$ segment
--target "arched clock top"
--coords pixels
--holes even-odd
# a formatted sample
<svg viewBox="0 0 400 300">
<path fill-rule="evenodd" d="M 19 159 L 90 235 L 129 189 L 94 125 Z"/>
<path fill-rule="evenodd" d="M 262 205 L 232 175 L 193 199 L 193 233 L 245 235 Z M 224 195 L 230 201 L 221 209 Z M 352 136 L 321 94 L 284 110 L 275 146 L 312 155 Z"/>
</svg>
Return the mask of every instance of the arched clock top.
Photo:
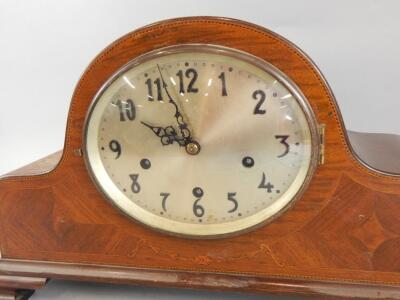
<svg viewBox="0 0 400 300">
<path fill-rule="evenodd" d="M 341 120 L 332 93 L 318 69 L 305 54 L 291 43 L 273 32 L 241 21 L 223 18 L 194 18 L 172 19 L 166 22 L 154 24 L 135 31 L 121 38 L 106 48 L 96 57 L 83 74 L 74 92 L 68 119 L 67 145 L 71 144 L 68 137 L 77 132 L 82 133 L 85 116 L 89 106 L 96 94 L 107 80 L 120 69 L 134 59 L 149 52 L 166 47 L 184 44 L 212 44 L 237 49 L 253 55 L 270 63 L 280 70 L 296 83 L 308 100 L 314 111 L 319 123 L 331 121 L 330 127 L 335 131 L 342 131 Z M 81 141 L 73 145 L 79 147 Z"/>
</svg>

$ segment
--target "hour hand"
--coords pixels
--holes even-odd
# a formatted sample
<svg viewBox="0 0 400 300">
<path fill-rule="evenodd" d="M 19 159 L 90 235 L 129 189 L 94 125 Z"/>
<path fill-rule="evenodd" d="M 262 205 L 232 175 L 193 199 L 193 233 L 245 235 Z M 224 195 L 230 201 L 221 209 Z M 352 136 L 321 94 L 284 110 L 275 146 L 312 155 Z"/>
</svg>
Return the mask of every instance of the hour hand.
<svg viewBox="0 0 400 300">
<path fill-rule="evenodd" d="M 142 124 L 152 130 L 154 134 L 160 138 L 163 146 L 169 145 L 176 141 L 180 146 L 184 146 L 185 144 L 185 140 L 181 138 L 178 137 L 175 129 L 171 126 L 164 127 L 156 126 L 151 125 L 145 122 L 141 121 Z"/>
</svg>

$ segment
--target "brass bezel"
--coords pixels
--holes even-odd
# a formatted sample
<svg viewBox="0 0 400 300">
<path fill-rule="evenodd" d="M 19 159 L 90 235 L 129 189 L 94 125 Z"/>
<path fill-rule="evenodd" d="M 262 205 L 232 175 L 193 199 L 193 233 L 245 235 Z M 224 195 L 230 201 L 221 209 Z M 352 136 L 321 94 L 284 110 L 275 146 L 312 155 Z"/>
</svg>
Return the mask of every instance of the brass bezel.
<svg viewBox="0 0 400 300">
<path fill-rule="evenodd" d="M 93 99 L 88 110 L 84 124 L 83 139 L 83 151 L 85 163 L 91 178 L 100 192 L 115 206 L 120 209 L 123 213 L 138 222 L 159 231 L 176 236 L 189 238 L 204 239 L 209 239 L 225 237 L 241 234 L 262 226 L 276 218 L 289 208 L 304 192 L 308 186 L 318 164 L 318 160 L 320 151 L 320 146 L 317 122 L 314 114 L 306 98 L 296 84 L 280 70 L 268 62 L 246 52 L 223 46 L 207 44 L 180 44 L 157 49 L 137 57 L 115 72 L 99 90 Z M 224 223 L 212 224 L 189 224 L 168 219 L 149 212 L 129 200 L 129 206 L 104 187 L 105 177 L 96 175 L 101 167 L 90 162 L 90 155 L 88 149 L 88 145 L 97 141 L 88 141 L 88 131 L 93 111 L 97 103 L 106 89 L 117 79 L 130 69 L 140 64 L 155 58 L 172 54 L 186 52 L 197 52 L 214 53 L 222 55 L 227 55 L 254 65 L 273 76 L 289 90 L 300 106 L 306 118 L 309 127 L 311 139 L 311 153 L 310 162 L 304 180 L 297 190 L 294 196 L 278 208 L 274 210 L 270 206 L 246 218 Z M 260 212 L 264 212 L 268 216 L 260 218 Z M 236 227 L 232 225 L 240 221 L 241 225 Z M 187 229 L 197 227 L 197 231 Z M 127 206 L 135 208 L 128 211 Z"/>
</svg>

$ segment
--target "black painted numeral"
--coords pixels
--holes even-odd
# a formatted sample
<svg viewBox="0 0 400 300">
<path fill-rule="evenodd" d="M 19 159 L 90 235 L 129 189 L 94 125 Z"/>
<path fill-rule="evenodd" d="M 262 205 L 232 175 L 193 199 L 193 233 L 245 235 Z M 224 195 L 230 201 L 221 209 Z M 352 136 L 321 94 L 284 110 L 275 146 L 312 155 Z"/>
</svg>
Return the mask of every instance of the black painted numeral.
<svg viewBox="0 0 400 300">
<path fill-rule="evenodd" d="M 221 72 L 219 76 L 217 77 L 221 80 L 222 86 L 221 95 L 223 96 L 227 96 L 226 82 L 225 79 L 225 72 Z"/>
<path fill-rule="evenodd" d="M 180 77 L 179 78 L 179 92 L 180 94 L 184 94 L 185 92 L 184 87 L 183 76 L 183 72 L 184 71 L 180 70 L 176 73 L 176 76 Z"/>
<path fill-rule="evenodd" d="M 196 217 L 201 217 L 205 214 L 205 210 L 204 207 L 199 204 L 199 202 L 202 198 L 204 194 L 204 191 L 199 187 L 195 187 L 192 192 L 193 196 L 198 199 L 194 202 L 193 207 L 193 212 Z"/>
<path fill-rule="evenodd" d="M 204 216 L 205 212 L 205 209 L 199 204 L 197 203 L 202 199 L 201 198 L 197 199 L 194 203 L 193 208 L 193 212 L 196 217 L 200 217 Z"/>
<path fill-rule="evenodd" d="M 152 101 L 154 100 L 153 95 L 153 93 L 152 82 L 150 78 L 148 78 L 145 82 L 146 86 L 147 84 L 148 91 L 147 93 L 148 101 Z"/>
<path fill-rule="evenodd" d="M 171 193 L 160 193 L 160 195 L 162 198 L 162 208 L 165 212 L 167 211 L 166 206 L 166 201 L 170 194 Z"/>
<path fill-rule="evenodd" d="M 162 86 L 161 79 L 159 78 L 155 79 L 152 83 L 152 79 L 148 78 L 145 83 L 147 85 L 148 91 L 148 101 L 154 101 L 153 90 L 153 83 L 156 85 L 157 96 L 157 100 L 160 101 L 164 100 L 163 99 L 162 94 Z"/>
<path fill-rule="evenodd" d="M 231 210 L 228 211 L 228 213 L 232 213 L 236 211 L 238 207 L 238 203 L 236 199 L 235 200 L 236 195 L 236 192 L 229 192 L 227 197 L 229 201 L 233 202 L 234 206 Z"/>
<path fill-rule="evenodd" d="M 131 99 L 128 99 L 125 101 L 118 100 L 116 103 L 117 107 L 118 105 L 120 116 L 120 121 L 124 121 L 128 120 L 132 121 L 135 119 L 136 115 L 136 109 L 134 103 Z"/>
<path fill-rule="evenodd" d="M 186 77 L 191 79 L 188 86 L 187 92 L 190 93 L 196 93 L 198 92 L 198 88 L 193 87 L 193 86 L 197 79 L 198 75 L 196 70 L 192 68 L 189 68 L 185 73 Z"/>
<path fill-rule="evenodd" d="M 109 143 L 109 147 L 111 151 L 117 154 L 118 155 L 114 158 L 117 159 L 120 157 L 121 153 L 121 146 L 119 142 L 115 140 L 111 140 Z"/>
<path fill-rule="evenodd" d="M 131 189 L 133 193 L 139 193 L 141 189 L 141 187 L 139 183 L 138 184 L 138 180 L 139 174 L 131 174 L 129 175 L 132 181 Z"/>
<path fill-rule="evenodd" d="M 265 109 L 261 109 L 261 107 L 263 104 L 266 98 L 266 95 L 264 91 L 260 90 L 257 90 L 253 92 L 252 96 L 254 100 L 258 100 L 258 101 L 253 111 L 253 114 L 265 114 L 266 112 L 266 110 Z"/>
<path fill-rule="evenodd" d="M 198 75 L 197 71 L 195 69 L 191 68 L 190 68 L 185 71 L 185 77 L 189 79 L 190 79 L 190 81 L 187 87 L 186 93 L 196 93 L 198 92 L 198 88 L 194 87 L 194 85 L 197 79 Z M 183 72 L 184 71 L 180 70 L 175 75 L 179 77 L 179 93 L 183 94 L 185 93 L 184 80 Z"/>
<path fill-rule="evenodd" d="M 279 140 L 280 140 L 280 144 L 284 145 L 285 146 L 285 150 L 282 154 L 277 156 L 279 158 L 283 157 L 289 153 L 290 147 L 288 143 L 287 142 L 288 137 L 289 139 L 289 135 L 275 135 L 275 138 Z"/>
<path fill-rule="evenodd" d="M 259 184 L 258 188 L 262 189 L 266 189 L 268 193 L 271 193 L 273 188 L 274 188 L 274 184 L 273 186 L 270 182 L 266 182 L 266 176 L 264 172 L 263 171 L 262 180 L 260 184 Z"/>
</svg>

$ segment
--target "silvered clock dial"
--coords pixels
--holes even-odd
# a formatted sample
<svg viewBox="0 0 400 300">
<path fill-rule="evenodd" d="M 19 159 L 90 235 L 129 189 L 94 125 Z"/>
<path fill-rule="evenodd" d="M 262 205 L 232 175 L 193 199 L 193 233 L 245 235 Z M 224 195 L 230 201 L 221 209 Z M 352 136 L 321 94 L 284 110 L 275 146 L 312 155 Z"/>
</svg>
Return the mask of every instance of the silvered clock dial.
<svg viewBox="0 0 400 300">
<path fill-rule="evenodd" d="M 194 44 L 169 47 L 146 54 L 132 61 L 116 73 L 101 89 L 93 101 L 86 120 L 84 153 L 87 165 L 96 184 L 106 197 L 127 215 L 153 228 L 173 234 L 202 238 L 219 237 L 244 231 L 262 224 L 276 216 L 293 203 L 308 183 L 316 166 L 318 145 L 315 119 L 306 99 L 292 81 L 272 65 L 249 54 L 225 47 Z"/>
</svg>

